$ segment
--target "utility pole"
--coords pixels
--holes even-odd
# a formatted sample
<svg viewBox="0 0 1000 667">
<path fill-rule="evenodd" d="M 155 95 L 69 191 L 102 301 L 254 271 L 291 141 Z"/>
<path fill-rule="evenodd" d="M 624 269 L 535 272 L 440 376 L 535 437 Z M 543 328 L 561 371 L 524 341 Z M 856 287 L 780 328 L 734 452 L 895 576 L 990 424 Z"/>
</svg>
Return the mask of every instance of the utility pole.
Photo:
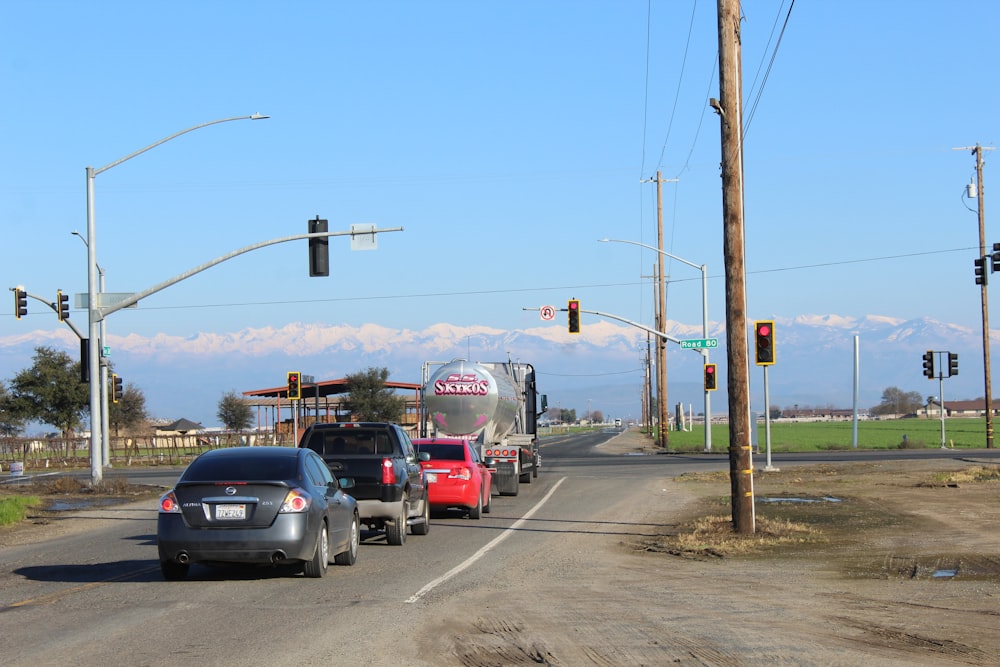
<svg viewBox="0 0 1000 667">
<path fill-rule="evenodd" d="M 718 0 L 718 23 L 720 100 L 710 102 L 720 116 L 721 132 L 725 276 L 726 286 L 726 319 L 730 445 L 729 451 L 730 465 L 732 517 L 735 533 L 752 535 L 755 531 L 748 364 L 743 211 L 742 113 L 740 0 Z"/>
<path fill-rule="evenodd" d="M 657 200 L 657 248 L 659 252 L 656 274 L 657 294 L 657 331 L 665 334 L 666 318 L 666 284 L 664 268 L 664 244 L 662 202 L 662 185 L 665 181 L 662 177 L 662 172 L 658 170 L 655 177 Z M 658 410 L 659 427 L 658 432 L 658 446 L 666 450 L 668 444 L 669 408 L 667 401 L 666 338 L 658 336 L 656 350 Z M 673 182 L 678 179 L 667 179 L 667 182 Z"/>
<path fill-rule="evenodd" d="M 983 331 L 983 347 L 984 369 L 986 429 L 986 448 L 993 448 L 994 444 L 993 415 L 991 381 L 990 342 L 990 333 L 988 315 L 988 295 L 987 282 L 984 278 L 981 288 L 981 300 Z M 978 219 L 980 250 L 979 257 L 984 260 L 984 277 L 987 258 L 985 234 L 985 220 L 983 170 L 983 150 L 992 150 L 992 148 L 985 149 L 978 143 L 973 147 L 965 147 L 954 150 L 970 150 L 976 159 L 978 214 Z"/>
</svg>

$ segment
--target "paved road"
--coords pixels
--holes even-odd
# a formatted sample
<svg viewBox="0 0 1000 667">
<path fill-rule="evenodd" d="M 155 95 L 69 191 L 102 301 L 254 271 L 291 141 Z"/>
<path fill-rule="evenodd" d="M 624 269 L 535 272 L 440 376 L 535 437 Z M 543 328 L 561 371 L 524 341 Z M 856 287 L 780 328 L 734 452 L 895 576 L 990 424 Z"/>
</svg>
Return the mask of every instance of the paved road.
<svg viewBox="0 0 1000 667">
<path fill-rule="evenodd" d="M 542 473 L 515 498 L 495 497 L 493 511 L 478 522 L 453 515 L 434 517 L 429 536 L 410 536 L 403 547 L 388 546 L 380 534 L 366 534 L 356 567 L 332 567 L 327 577 L 317 581 L 284 571 L 193 566 L 186 582 L 164 582 L 159 573 L 155 547 L 156 501 L 83 512 L 56 522 L 56 539 L 0 549 L 0 653 L 8 665 L 196 664 L 200 665 L 265 664 L 460 664 L 451 656 L 420 653 L 430 632 L 448 632 L 459 602 L 478 599 L 509 587 L 518 592 L 518 578 L 537 583 L 529 574 L 544 552 L 547 564 L 579 561 L 580 540 L 603 536 L 623 540 L 658 528 L 634 521 L 628 510 L 656 480 L 690 470 L 727 469 L 726 455 L 602 456 L 594 448 L 614 432 L 548 439 L 544 447 Z M 541 600 L 538 604 L 585 609 L 598 601 L 586 599 L 586 584 L 568 586 L 583 600 Z M 516 622 L 495 618 L 482 609 L 488 633 L 509 634 Z M 844 454 L 836 453 L 787 458 L 789 466 Z M 969 452 L 903 452 L 894 455 L 969 456 Z M 575 622 L 594 622 L 581 610 Z M 165 476 L 168 484 L 177 476 L 172 471 Z M 975 452 L 993 459 L 996 452 Z"/>
</svg>

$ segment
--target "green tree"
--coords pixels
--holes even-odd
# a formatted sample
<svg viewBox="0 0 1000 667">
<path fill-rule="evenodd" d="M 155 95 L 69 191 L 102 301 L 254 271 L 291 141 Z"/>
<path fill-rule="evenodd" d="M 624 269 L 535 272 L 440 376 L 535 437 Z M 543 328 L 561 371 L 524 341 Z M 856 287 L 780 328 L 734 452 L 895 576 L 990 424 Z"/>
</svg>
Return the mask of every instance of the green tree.
<svg viewBox="0 0 1000 667">
<path fill-rule="evenodd" d="M 905 392 L 896 387 L 889 387 L 884 390 L 880 404 L 870 409 L 870 413 L 874 415 L 902 415 L 914 413 L 923 406 L 920 392 Z"/>
<path fill-rule="evenodd" d="M 392 389 L 385 386 L 389 373 L 387 368 L 370 367 L 366 370 L 346 377 L 349 394 L 343 404 L 358 421 L 376 421 L 399 422 L 403 417 L 405 410 L 405 398 L 394 393 Z"/>
<path fill-rule="evenodd" d="M 222 396 L 217 407 L 217 416 L 227 430 L 241 433 L 251 427 L 253 423 L 253 411 L 248 402 L 233 389 Z"/>
<path fill-rule="evenodd" d="M 33 420 L 56 427 L 66 436 L 80 425 L 84 415 L 89 412 L 89 385 L 80 382 L 80 364 L 72 360 L 67 353 L 43 346 L 35 348 L 32 367 L 18 373 L 10 383 L 11 393 L 11 403 L 15 414 L 28 420 Z"/>
<path fill-rule="evenodd" d="M 142 391 L 130 383 L 123 386 L 123 395 L 117 404 L 112 402 L 109 406 L 109 425 L 114 428 L 115 436 L 119 435 L 121 429 L 135 429 L 145 424 L 148 419 L 145 402 L 145 397 Z"/>
<path fill-rule="evenodd" d="M 23 431 L 26 421 L 25 417 L 17 413 L 12 397 L 4 384 L 0 383 L 0 435 L 8 437 L 15 436 Z"/>
</svg>

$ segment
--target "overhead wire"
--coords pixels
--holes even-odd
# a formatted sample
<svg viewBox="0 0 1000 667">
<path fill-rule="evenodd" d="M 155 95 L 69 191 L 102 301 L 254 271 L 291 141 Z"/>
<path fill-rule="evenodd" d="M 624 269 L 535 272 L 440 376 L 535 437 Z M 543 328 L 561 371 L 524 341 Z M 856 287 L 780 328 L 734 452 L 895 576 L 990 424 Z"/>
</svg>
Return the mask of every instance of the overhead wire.
<svg viewBox="0 0 1000 667">
<path fill-rule="evenodd" d="M 768 64 L 759 88 L 750 107 L 749 113 L 745 119 L 742 136 L 744 141 L 754 116 L 776 58 L 783 36 L 787 28 L 792 10 L 796 0 L 791 0 L 780 33 L 772 51 Z M 779 17 L 781 8 L 779 6 Z"/>
</svg>

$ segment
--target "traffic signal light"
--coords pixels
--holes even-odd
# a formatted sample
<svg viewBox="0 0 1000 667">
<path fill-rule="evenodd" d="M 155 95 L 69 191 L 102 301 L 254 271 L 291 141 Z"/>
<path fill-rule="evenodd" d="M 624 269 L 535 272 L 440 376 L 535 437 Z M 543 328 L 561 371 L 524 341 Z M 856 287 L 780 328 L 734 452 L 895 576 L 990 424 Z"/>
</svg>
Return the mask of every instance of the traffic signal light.
<svg viewBox="0 0 1000 667">
<path fill-rule="evenodd" d="M 775 361 L 774 336 L 774 321 L 757 321 L 754 326 L 755 330 L 756 351 L 755 362 L 758 365 L 773 365 Z"/>
<path fill-rule="evenodd" d="M 953 376 L 958 375 L 958 353 L 948 353 L 949 371 L 949 377 Z"/>
<path fill-rule="evenodd" d="M 301 399 L 301 373 L 297 372 L 287 372 L 287 397 L 291 400 L 297 400 Z"/>
<path fill-rule="evenodd" d="M 57 308 L 58 320 L 61 322 L 69 319 L 68 295 L 63 294 L 61 290 L 57 290 Z"/>
<path fill-rule="evenodd" d="M 123 379 L 114 373 L 112 376 L 112 402 L 116 404 L 119 403 L 123 395 Z"/>
<path fill-rule="evenodd" d="M 988 275 L 986 272 L 986 259 L 984 256 L 974 260 L 975 270 L 975 283 L 978 285 L 987 285 L 988 279 Z"/>
<path fill-rule="evenodd" d="M 710 364 L 704 364 L 704 388 L 706 391 L 717 390 L 717 375 L 716 371 L 717 369 L 716 364 Z"/>
<path fill-rule="evenodd" d="M 933 379 L 935 375 L 934 368 L 934 351 L 926 351 L 923 356 L 923 374 L 929 379 Z"/>
<path fill-rule="evenodd" d="M 329 276 L 329 237 L 318 237 L 309 239 L 309 277 L 318 277 Z M 308 234 L 328 232 L 328 221 L 317 218 L 308 221 Z"/>
<path fill-rule="evenodd" d="M 991 256 L 991 273 L 995 272 L 1000 271 L 1000 243 L 993 243 L 993 252 Z"/>
<path fill-rule="evenodd" d="M 27 296 L 26 291 L 20 288 L 14 288 L 15 298 L 15 315 L 16 319 L 20 319 L 27 314 Z"/>
<path fill-rule="evenodd" d="M 580 311 L 579 300 L 572 299 L 569 300 L 567 309 L 568 313 L 568 332 L 574 334 L 580 334 Z"/>
</svg>

